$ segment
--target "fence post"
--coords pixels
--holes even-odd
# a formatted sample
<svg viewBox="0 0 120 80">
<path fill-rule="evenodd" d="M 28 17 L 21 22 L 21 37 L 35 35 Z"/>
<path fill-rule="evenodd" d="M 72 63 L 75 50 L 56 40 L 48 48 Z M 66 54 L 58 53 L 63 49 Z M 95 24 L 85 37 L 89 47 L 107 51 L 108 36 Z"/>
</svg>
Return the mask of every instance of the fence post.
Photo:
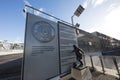
<svg viewBox="0 0 120 80">
<path fill-rule="evenodd" d="M 104 64 L 103 63 L 102 56 L 99 56 L 99 58 L 101 63 L 103 74 L 105 74 Z"/>
<path fill-rule="evenodd" d="M 119 68 L 117 64 L 116 57 L 114 57 L 112 58 L 115 66 L 118 73 L 119 79 L 120 80 L 120 73 Z"/>
<path fill-rule="evenodd" d="M 85 55 L 83 55 L 83 58 L 84 66 L 86 66 Z"/>
<path fill-rule="evenodd" d="M 95 70 L 93 62 L 92 56 L 90 56 L 91 63 L 92 69 L 94 72 Z"/>
</svg>

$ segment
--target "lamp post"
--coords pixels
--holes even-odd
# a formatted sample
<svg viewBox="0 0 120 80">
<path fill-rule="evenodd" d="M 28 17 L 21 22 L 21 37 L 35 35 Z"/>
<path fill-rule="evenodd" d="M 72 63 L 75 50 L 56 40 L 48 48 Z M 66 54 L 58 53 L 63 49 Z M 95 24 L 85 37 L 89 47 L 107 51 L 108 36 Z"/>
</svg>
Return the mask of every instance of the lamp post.
<svg viewBox="0 0 120 80">
<path fill-rule="evenodd" d="M 71 18 L 72 26 L 74 26 L 74 24 L 73 20 L 74 14 Z"/>
<path fill-rule="evenodd" d="M 74 13 L 73 17 L 72 15 L 71 18 L 72 26 L 74 26 L 74 22 L 73 19 L 74 15 L 78 17 L 80 16 L 80 15 L 84 10 L 84 9 L 80 4 L 79 6 Z"/>
</svg>

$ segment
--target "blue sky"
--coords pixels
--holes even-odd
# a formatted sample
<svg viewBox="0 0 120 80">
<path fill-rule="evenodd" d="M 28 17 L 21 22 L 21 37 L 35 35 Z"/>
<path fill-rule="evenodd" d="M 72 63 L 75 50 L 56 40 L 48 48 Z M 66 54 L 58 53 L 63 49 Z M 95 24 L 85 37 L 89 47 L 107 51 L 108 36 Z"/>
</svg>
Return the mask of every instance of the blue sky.
<svg viewBox="0 0 120 80">
<path fill-rule="evenodd" d="M 80 23 L 80 29 L 87 30 L 85 31 L 91 32 L 98 31 L 102 33 L 106 34 L 115 38 L 120 39 L 120 33 L 119 29 L 120 25 L 120 0 L 0 0 L 0 36 L 0 40 L 8 40 L 11 42 L 23 42 L 24 40 L 25 19 L 25 15 L 22 10 L 23 10 L 25 4 L 32 6 L 39 9 L 43 11 L 51 14 L 61 19 L 66 21 L 71 22 L 71 17 L 76 9 L 79 5 L 80 4 L 85 8 L 84 12 L 79 16 L 81 17 L 74 17 L 74 23 Z M 36 13 L 38 14 L 44 17 L 42 14 Z M 50 19 L 52 19 L 51 17 Z"/>
</svg>

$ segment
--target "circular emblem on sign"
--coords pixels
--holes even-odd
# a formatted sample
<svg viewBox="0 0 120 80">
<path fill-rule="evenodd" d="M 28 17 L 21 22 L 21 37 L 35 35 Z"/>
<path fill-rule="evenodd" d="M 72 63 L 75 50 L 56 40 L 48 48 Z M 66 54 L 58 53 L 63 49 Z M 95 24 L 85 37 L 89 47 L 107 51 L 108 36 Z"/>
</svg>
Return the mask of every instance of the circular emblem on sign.
<svg viewBox="0 0 120 80">
<path fill-rule="evenodd" d="M 53 40 L 55 36 L 55 30 L 52 25 L 47 22 L 43 21 L 39 21 L 41 22 L 38 22 L 33 25 L 32 32 L 34 37 L 41 42 L 49 42 Z"/>
</svg>

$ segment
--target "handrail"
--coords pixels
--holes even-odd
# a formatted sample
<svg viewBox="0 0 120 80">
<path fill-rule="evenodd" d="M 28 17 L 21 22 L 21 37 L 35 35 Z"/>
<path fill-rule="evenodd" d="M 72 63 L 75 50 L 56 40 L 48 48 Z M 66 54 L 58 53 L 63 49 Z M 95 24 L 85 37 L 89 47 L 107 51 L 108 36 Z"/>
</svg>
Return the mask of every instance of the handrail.
<svg viewBox="0 0 120 80">
<path fill-rule="evenodd" d="M 52 15 L 42 11 L 31 6 L 27 5 L 24 6 L 27 7 L 40 12 L 42 13 L 55 19 L 63 22 L 68 24 L 72 25 L 72 24 L 63 20 L 61 20 L 61 19 L 56 17 Z"/>
<path fill-rule="evenodd" d="M 94 61 L 92 59 L 93 56 L 87 56 L 89 57 L 91 62 L 91 66 L 89 67 L 94 68 L 93 72 L 94 71 L 98 70 L 99 71 L 99 69 L 100 66 L 101 68 L 103 70 L 100 70 L 101 71 L 104 73 L 102 74 L 108 74 L 108 72 L 107 70 L 110 68 L 107 69 L 107 67 L 105 67 L 105 63 L 103 61 L 103 57 L 102 56 L 98 56 L 99 59 L 97 60 L 99 60 L 101 64 L 99 67 L 98 66 L 93 65 L 94 63 Z M 111 57 L 112 62 L 113 60 L 113 65 L 114 65 L 116 69 L 113 70 L 116 71 L 116 74 L 114 74 L 116 77 L 117 75 L 119 80 L 120 78 L 120 73 L 118 64 L 115 56 Z M 114 75 L 113 74 L 114 73 L 110 73 L 109 71 L 109 74 Z M 86 60 L 86 62 L 87 62 L 87 61 Z M 87 66 L 87 65 L 86 64 L 86 66 Z"/>
</svg>

